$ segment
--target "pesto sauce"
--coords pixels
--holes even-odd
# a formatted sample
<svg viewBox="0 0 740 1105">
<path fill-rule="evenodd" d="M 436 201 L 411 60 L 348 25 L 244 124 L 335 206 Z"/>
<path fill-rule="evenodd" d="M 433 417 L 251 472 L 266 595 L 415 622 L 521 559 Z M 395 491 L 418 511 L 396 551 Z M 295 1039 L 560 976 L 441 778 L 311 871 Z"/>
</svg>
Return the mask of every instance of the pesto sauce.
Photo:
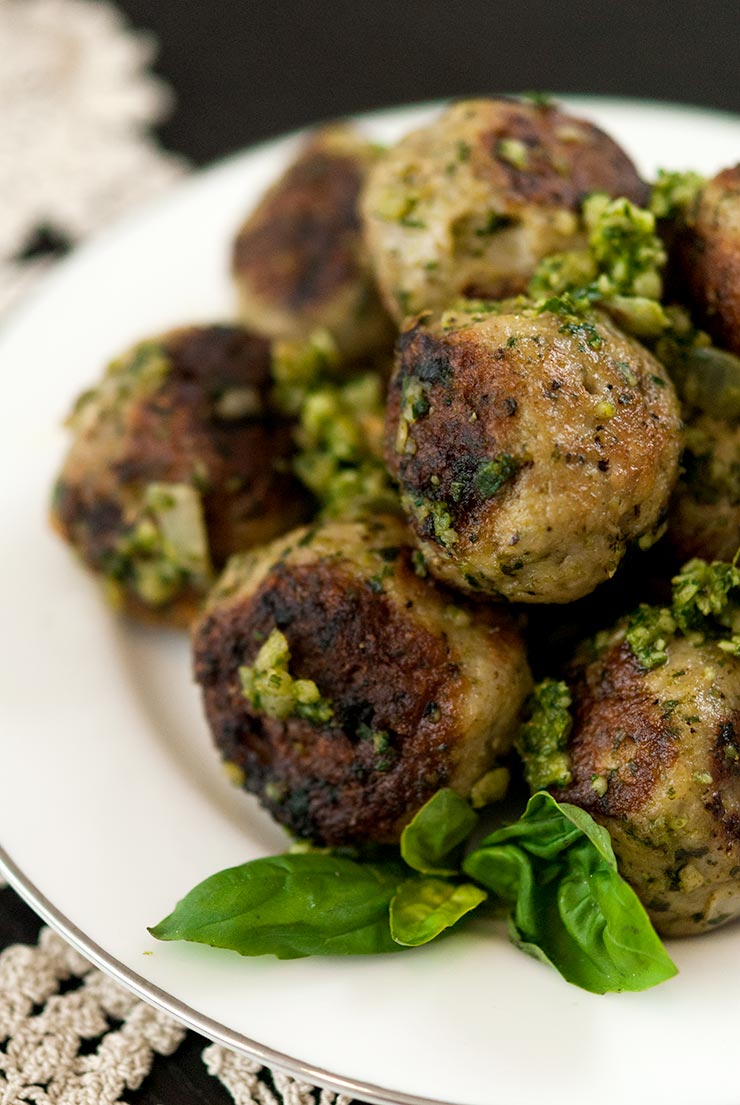
<svg viewBox="0 0 740 1105">
<path fill-rule="evenodd" d="M 566 683 L 547 678 L 537 685 L 527 701 L 527 719 L 521 727 L 514 746 L 523 760 L 525 777 L 532 793 L 553 786 L 563 787 L 570 783 L 572 776 L 567 746 L 573 723 L 570 708 L 573 702 Z"/>
<path fill-rule="evenodd" d="M 294 678 L 289 671 L 290 651 L 287 640 L 282 632 L 275 628 L 260 649 L 252 665 L 239 667 L 239 676 L 242 694 L 256 711 L 278 720 L 285 720 L 291 717 L 298 717 L 317 725 L 325 725 L 333 720 L 334 712 L 331 702 L 321 695 L 315 681 Z"/>
</svg>

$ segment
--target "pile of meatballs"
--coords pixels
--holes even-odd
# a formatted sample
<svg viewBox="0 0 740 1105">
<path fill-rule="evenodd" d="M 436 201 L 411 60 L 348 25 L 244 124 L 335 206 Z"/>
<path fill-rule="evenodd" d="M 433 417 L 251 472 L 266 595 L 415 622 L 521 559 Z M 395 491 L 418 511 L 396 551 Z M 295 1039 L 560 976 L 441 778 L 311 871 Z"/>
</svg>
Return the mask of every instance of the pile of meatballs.
<svg viewBox="0 0 740 1105">
<path fill-rule="evenodd" d="M 94 574 L 117 610 L 148 623 L 189 628 L 208 724 L 230 775 L 294 835 L 328 847 L 393 843 L 415 812 L 442 786 L 481 806 L 500 795 L 507 775 L 517 776 L 516 743 L 536 674 L 565 679 L 572 702 L 568 781 L 555 795 L 588 810 L 612 835 L 619 863 L 663 935 L 700 932 L 740 914 L 740 660 L 713 641 L 678 635 L 664 642 L 667 660 L 657 669 L 643 666 L 624 638 L 624 617 L 641 602 L 654 602 L 686 558 L 731 561 L 740 543 L 740 394 L 721 402 L 705 385 L 677 387 L 666 361 L 598 304 L 574 320 L 556 305 L 533 307 L 527 290 L 543 259 L 586 248 L 583 202 L 594 193 L 645 207 L 650 191 L 625 151 L 597 127 L 546 102 L 482 99 L 456 103 L 390 148 L 381 149 L 344 123 L 314 133 L 236 233 L 232 255 L 239 321 L 189 327 L 143 339 L 109 366 L 100 382 L 79 398 L 69 419 L 73 440 L 53 491 L 52 524 Z M 657 220 L 666 255 L 665 292 L 732 362 L 740 350 L 740 165 L 702 184 L 682 218 Z M 300 688 L 292 707 L 244 690 L 257 677 Z M 263 649 L 277 639 L 290 666 L 271 670 Z M 608 630 L 603 648 L 577 648 L 577 636 Z"/>
</svg>

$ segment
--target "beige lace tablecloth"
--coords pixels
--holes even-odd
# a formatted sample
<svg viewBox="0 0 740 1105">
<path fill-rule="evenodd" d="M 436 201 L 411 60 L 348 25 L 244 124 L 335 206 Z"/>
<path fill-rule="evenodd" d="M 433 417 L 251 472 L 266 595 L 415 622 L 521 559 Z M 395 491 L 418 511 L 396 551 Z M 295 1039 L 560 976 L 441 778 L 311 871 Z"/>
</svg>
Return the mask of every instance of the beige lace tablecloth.
<svg viewBox="0 0 740 1105">
<path fill-rule="evenodd" d="M 127 27 L 114 6 L 101 0 L 0 0 L 0 314 L 24 296 L 57 256 L 131 206 L 163 189 L 187 169 L 184 161 L 158 148 L 147 130 L 173 106 L 169 90 L 146 70 L 155 50 L 151 38 Z M 174 1055 L 186 1031 L 166 1015 L 144 1003 L 96 969 L 52 931 L 43 928 L 37 945 L 16 944 L 0 951 L 0 1105 L 115 1105 L 144 1083 L 156 1055 Z M 205 1046 L 201 1057 L 208 1072 L 224 1086 L 238 1105 L 347 1105 L 349 1099 L 307 1086 L 215 1044 Z"/>
</svg>

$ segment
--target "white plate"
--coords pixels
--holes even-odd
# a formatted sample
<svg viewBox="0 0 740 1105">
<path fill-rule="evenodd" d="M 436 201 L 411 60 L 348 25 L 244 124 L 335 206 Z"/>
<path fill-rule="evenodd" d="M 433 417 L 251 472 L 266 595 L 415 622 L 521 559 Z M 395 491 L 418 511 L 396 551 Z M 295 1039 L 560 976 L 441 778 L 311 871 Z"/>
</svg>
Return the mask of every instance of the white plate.
<svg viewBox="0 0 740 1105">
<path fill-rule="evenodd" d="M 605 1105 L 670 1101 L 672 1105 L 737 1105 L 736 1041 L 740 1004 L 740 930 L 736 927 L 671 945 L 681 976 L 649 993 L 598 997 L 578 991 L 477 922 L 448 940 L 393 957 L 326 960 L 247 959 L 197 946 L 155 943 L 146 933 L 194 883 L 216 870 L 285 848 L 286 839 L 252 800 L 229 787 L 216 760 L 190 678 L 187 641 L 180 636 L 122 626 L 101 604 L 96 588 L 46 527 L 47 495 L 66 440 L 59 424 L 74 394 L 96 378 L 104 361 L 137 337 L 189 320 L 229 316 L 232 300 L 227 275 L 228 241 L 241 216 L 283 165 L 295 139 L 287 139 L 239 156 L 180 185 L 165 201 L 122 224 L 63 264 L 0 335 L 3 391 L 0 406 L 0 507 L 4 531 L 0 562 L 3 632 L 0 695 L 3 740 L 0 764 L 0 865 L 21 894 L 93 960 L 145 997 L 205 1034 L 302 1077 L 377 1102 L 427 1099 L 471 1105 Z M 576 104 L 623 142 L 648 174 L 660 165 L 714 171 L 740 157 L 740 119 L 670 106 L 591 100 Z M 427 108 L 369 116 L 365 125 L 379 139 L 393 138 L 429 112 Z"/>
</svg>

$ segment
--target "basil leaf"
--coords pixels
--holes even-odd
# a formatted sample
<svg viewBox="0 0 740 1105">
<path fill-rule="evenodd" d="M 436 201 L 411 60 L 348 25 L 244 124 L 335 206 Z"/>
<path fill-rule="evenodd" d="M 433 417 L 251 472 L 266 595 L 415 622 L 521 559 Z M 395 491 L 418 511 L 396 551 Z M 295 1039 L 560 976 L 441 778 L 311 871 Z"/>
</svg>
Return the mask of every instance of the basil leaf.
<svg viewBox="0 0 740 1105">
<path fill-rule="evenodd" d="M 403 831 L 400 844 L 401 856 L 409 866 L 423 874 L 436 875 L 453 875 L 459 872 L 459 864 L 453 863 L 451 853 L 465 841 L 477 824 L 478 817 L 466 801 L 450 788 L 445 788 L 438 791 L 417 813 Z"/>
<path fill-rule="evenodd" d="M 486 899 L 488 895 L 485 891 L 471 883 L 457 884 L 442 879 L 421 877 L 409 879 L 401 884 L 390 904 L 390 926 L 393 939 L 400 945 L 417 946 L 431 941 Z"/>
<path fill-rule="evenodd" d="M 678 973 L 636 895 L 619 874 L 608 833 L 583 810 L 567 804 L 560 805 L 547 792 L 538 792 L 531 798 L 522 819 L 489 835 L 463 863 L 464 872 L 513 905 L 510 924 L 513 939 L 522 949 L 552 964 L 568 981 L 595 993 L 646 989 Z"/>
<path fill-rule="evenodd" d="M 402 867 L 395 863 L 358 863 L 349 859 L 314 853 L 302 853 L 263 858 L 219 872 L 200 883 L 181 900 L 170 915 L 148 931 L 159 940 L 187 940 L 236 951 L 243 955 L 271 954 L 283 959 L 314 955 L 370 954 L 400 950 L 390 933 L 389 904 L 404 876 Z"/>
</svg>

